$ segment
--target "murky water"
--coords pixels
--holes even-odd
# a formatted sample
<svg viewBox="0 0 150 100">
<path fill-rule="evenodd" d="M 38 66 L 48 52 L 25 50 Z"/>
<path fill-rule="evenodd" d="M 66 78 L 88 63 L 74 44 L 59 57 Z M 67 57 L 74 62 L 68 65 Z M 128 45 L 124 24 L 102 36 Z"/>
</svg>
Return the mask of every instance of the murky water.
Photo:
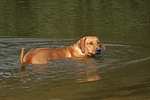
<svg viewBox="0 0 150 100">
<path fill-rule="evenodd" d="M 42 47 L 58 48 L 63 47 L 69 46 L 76 43 L 77 39 L 69 38 L 0 38 L 0 48 L 1 46 L 0 55 L 0 98 L 11 99 L 13 100 L 22 98 L 23 99 L 29 98 L 32 100 L 39 99 L 43 99 L 43 98 L 47 100 L 52 99 L 81 99 L 81 98 L 85 99 L 89 98 L 94 99 L 102 98 L 109 99 L 120 99 L 120 97 L 129 98 L 129 99 L 136 98 L 140 99 L 145 98 L 150 98 L 149 94 L 150 90 L 149 87 L 150 80 L 149 82 L 150 76 L 149 71 L 150 71 L 149 67 L 150 63 L 149 62 L 150 56 L 149 52 L 150 48 L 143 46 L 139 45 L 135 45 L 133 41 L 130 41 L 130 44 L 119 41 L 106 41 L 104 38 L 104 41 L 100 41 L 107 47 L 105 51 L 103 50 L 101 55 L 97 56 L 93 58 L 89 57 L 77 59 L 70 58 L 60 59 L 54 61 L 50 61 L 52 64 L 42 66 L 34 65 L 28 65 L 25 69 L 21 69 L 19 61 L 20 53 L 22 47 L 25 46 L 25 53 L 32 49 Z M 143 91 L 146 94 L 142 94 Z"/>
<path fill-rule="evenodd" d="M 19 99 L 28 100 L 102 100 L 149 100 L 150 98 L 150 46 L 150 16 L 149 18 L 150 10 L 150 0 L 69 0 L 17 0 L 0 0 L 0 37 L 22 37 L 26 36 L 27 38 L 0 38 L 0 99 L 5 100 L 21 100 Z M 25 53 L 32 49 L 41 47 L 58 48 L 69 46 L 74 44 L 81 38 L 88 35 L 93 35 L 99 37 L 101 42 L 106 46 L 106 50 L 103 50 L 101 55 L 92 58 L 88 57 L 77 59 L 72 58 L 66 59 L 59 59 L 54 61 L 50 61 L 51 64 L 42 66 L 29 65 L 25 69 L 21 69 L 19 60 L 21 49 L 25 45 Z M 30 37 L 47 37 L 45 38 L 29 38 Z"/>
</svg>

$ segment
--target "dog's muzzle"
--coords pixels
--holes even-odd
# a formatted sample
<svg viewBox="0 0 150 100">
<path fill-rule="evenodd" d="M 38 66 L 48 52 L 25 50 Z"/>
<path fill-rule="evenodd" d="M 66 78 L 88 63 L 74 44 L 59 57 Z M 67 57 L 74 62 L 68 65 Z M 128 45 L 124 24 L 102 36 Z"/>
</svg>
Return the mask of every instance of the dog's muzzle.
<svg viewBox="0 0 150 100">
<path fill-rule="evenodd" d="M 96 55 L 99 54 L 101 54 L 101 50 L 102 49 L 98 48 L 96 50 Z"/>
<path fill-rule="evenodd" d="M 95 52 L 95 53 L 88 52 L 89 57 L 90 56 L 92 56 L 96 55 L 101 54 L 101 49 L 99 48 L 97 48 Z"/>
</svg>

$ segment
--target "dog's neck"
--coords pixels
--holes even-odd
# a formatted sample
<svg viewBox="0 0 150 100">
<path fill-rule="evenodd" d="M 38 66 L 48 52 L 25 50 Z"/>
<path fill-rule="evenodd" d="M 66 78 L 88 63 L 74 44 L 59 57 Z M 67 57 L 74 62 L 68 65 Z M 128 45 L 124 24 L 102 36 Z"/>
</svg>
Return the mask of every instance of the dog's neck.
<svg viewBox="0 0 150 100">
<path fill-rule="evenodd" d="M 71 50 L 75 51 L 73 53 L 71 52 L 70 51 L 71 55 L 78 57 L 80 57 L 84 56 L 84 54 L 79 47 L 75 44 L 76 45 L 73 45 L 67 48 L 73 49 Z"/>
</svg>

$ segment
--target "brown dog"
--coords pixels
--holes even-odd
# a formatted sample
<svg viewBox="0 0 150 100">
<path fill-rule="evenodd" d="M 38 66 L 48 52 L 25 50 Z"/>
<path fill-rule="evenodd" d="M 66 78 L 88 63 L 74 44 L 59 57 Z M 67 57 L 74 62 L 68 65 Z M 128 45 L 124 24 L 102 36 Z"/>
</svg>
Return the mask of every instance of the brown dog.
<svg viewBox="0 0 150 100">
<path fill-rule="evenodd" d="M 77 57 L 90 56 L 100 54 L 101 52 L 100 45 L 105 51 L 105 46 L 103 46 L 103 44 L 99 41 L 98 37 L 92 36 L 86 36 L 79 40 L 76 44 L 69 47 L 60 48 L 58 49 L 44 48 L 40 48 L 29 51 L 24 57 L 23 59 L 24 51 L 24 47 L 23 47 L 21 52 L 20 59 L 21 67 L 24 67 L 28 65 L 29 64 L 39 64 L 37 65 L 44 64 L 48 64 L 49 62 L 49 60 L 54 60 L 60 58 L 73 57 Z"/>
</svg>

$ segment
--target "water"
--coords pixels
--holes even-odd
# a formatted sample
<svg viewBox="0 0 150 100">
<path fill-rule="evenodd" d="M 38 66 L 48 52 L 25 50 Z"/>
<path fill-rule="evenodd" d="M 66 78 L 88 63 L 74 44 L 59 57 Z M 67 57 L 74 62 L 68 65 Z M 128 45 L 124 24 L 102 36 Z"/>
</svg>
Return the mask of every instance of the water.
<svg viewBox="0 0 150 100">
<path fill-rule="evenodd" d="M 40 98 L 53 99 L 77 99 L 81 98 L 86 99 L 89 97 L 93 99 L 97 97 L 98 98 L 109 98 L 103 95 L 112 95 L 111 99 L 112 98 L 123 96 L 131 99 L 130 95 L 135 98 L 137 94 L 143 92 L 141 91 L 149 92 L 149 61 L 150 57 L 149 52 L 149 47 L 132 44 L 130 40 L 130 44 L 124 43 L 114 43 L 117 41 L 110 41 L 112 42 L 106 40 L 104 44 L 102 40 L 101 42 L 106 46 L 106 50 L 103 50 L 101 55 L 99 55 L 93 58 L 89 57 L 82 58 L 78 59 L 71 58 L 67 59 L 59 59 L 54 61 L 50 61 L 51 64 L 42 66 L 36 65 L 28 65 L 25 69 L 21 69 L 19 61 L 20 53 L 22 47 L 25 46 L 25 53 L 32 49 L 36 48 L 43 47 L 57 48 L 64 47 L 74 44 L 78 40 L 71 38 L 27 38 L 1 38 L 0 41 L 1 50 L 0 52 L 1 58 L 0 64 L 1 62 L 0 71 L 0 87 L 1 91 L 0 94 L 1 98 L 9 99 L 9 98 L 17 99 L 16 96 L 19 96 L 19 98 L 26 98 L 25 93 L 31 99 L 37 99 L 36 96 L 39 96 Z M 135 85 L 138 84 L 145 85 L 141 88 Z M 132 88 L 130 89 L 126 89 L 126 85 Z M 121 88 L 120 92 L 116 92 L 118 88 Z M 91 94 L 92 92 L 93 96 L 85 96 Z M 144 97 L 149 98 L 149 94 Z M 143 98 L 144 96 L 139 97 Z M 114 93 L 111 91 L 115 91 Z M 99 91 L 99 93 L 96 92 Z M 108 91 L 106 92 L 102 91 Z"/>
<path fill-rule="evenodd" d="M 49 0 L 45 1 L 35 0 L 1 0 L 0 3 L 0 72 L 0 98 L 3 100 L 18 100 L 22 99 L 27 100 L 27 99 L 34 100 L 103 100 L 125 100 L 123 99 L 132 100 L 149 100 L 150 96 L 150 61 L 150 20 L 149 16 L 150 10 L 150 0 L 144 0 L 143 1 L 137 0 L 96 0 L 83 0 L 69 1 L 65 0 L 53 1 Z M 106 50 L 102 50 L 102 54 L 95 57 L 86 57 L 78 59 L 73 58 L 63 59 L 59 59 L 54 61 L 50 61 L 51 64 L 42 66 L 34 65 L 28 65 L 25 69 L 21 69 L 19 60 L 21 49 L 25 45 L 25 53 L 33 49 L 42 47 L 55 48 L 67 47 L 76 43 L 81 38 L 88 35 L 93 35 L 99 37 L 100 41 L 106 46 Z"/>
<path fill-rule="evenodd" d="M 5 1 L 0 1 L 0 29 L 1 27 L 0 34 L 2 36 L 15 36 L 38 37 L 74 37 L 78 36 L 82 37 L 86 35 L 95 35 L 101 37 L 101 36 L 110 37 L 118 37 L 145 38 L 149 38 L 149 14 L 150 10 L 149 6 L 150 2 L 149 0 L 141 1 L 134 1 L 130 0 L 122 1 L 115 0 L 105 1 L 97 1 L 93 0 L 89 1 L 88 0 L 82 1 L 79 0 L 75 1 L 63 1 L 61 0 L 57 1 L 53 1 L 27 0 L 29 1 L 23 0 L 9 0 Z"/>
</svg>

